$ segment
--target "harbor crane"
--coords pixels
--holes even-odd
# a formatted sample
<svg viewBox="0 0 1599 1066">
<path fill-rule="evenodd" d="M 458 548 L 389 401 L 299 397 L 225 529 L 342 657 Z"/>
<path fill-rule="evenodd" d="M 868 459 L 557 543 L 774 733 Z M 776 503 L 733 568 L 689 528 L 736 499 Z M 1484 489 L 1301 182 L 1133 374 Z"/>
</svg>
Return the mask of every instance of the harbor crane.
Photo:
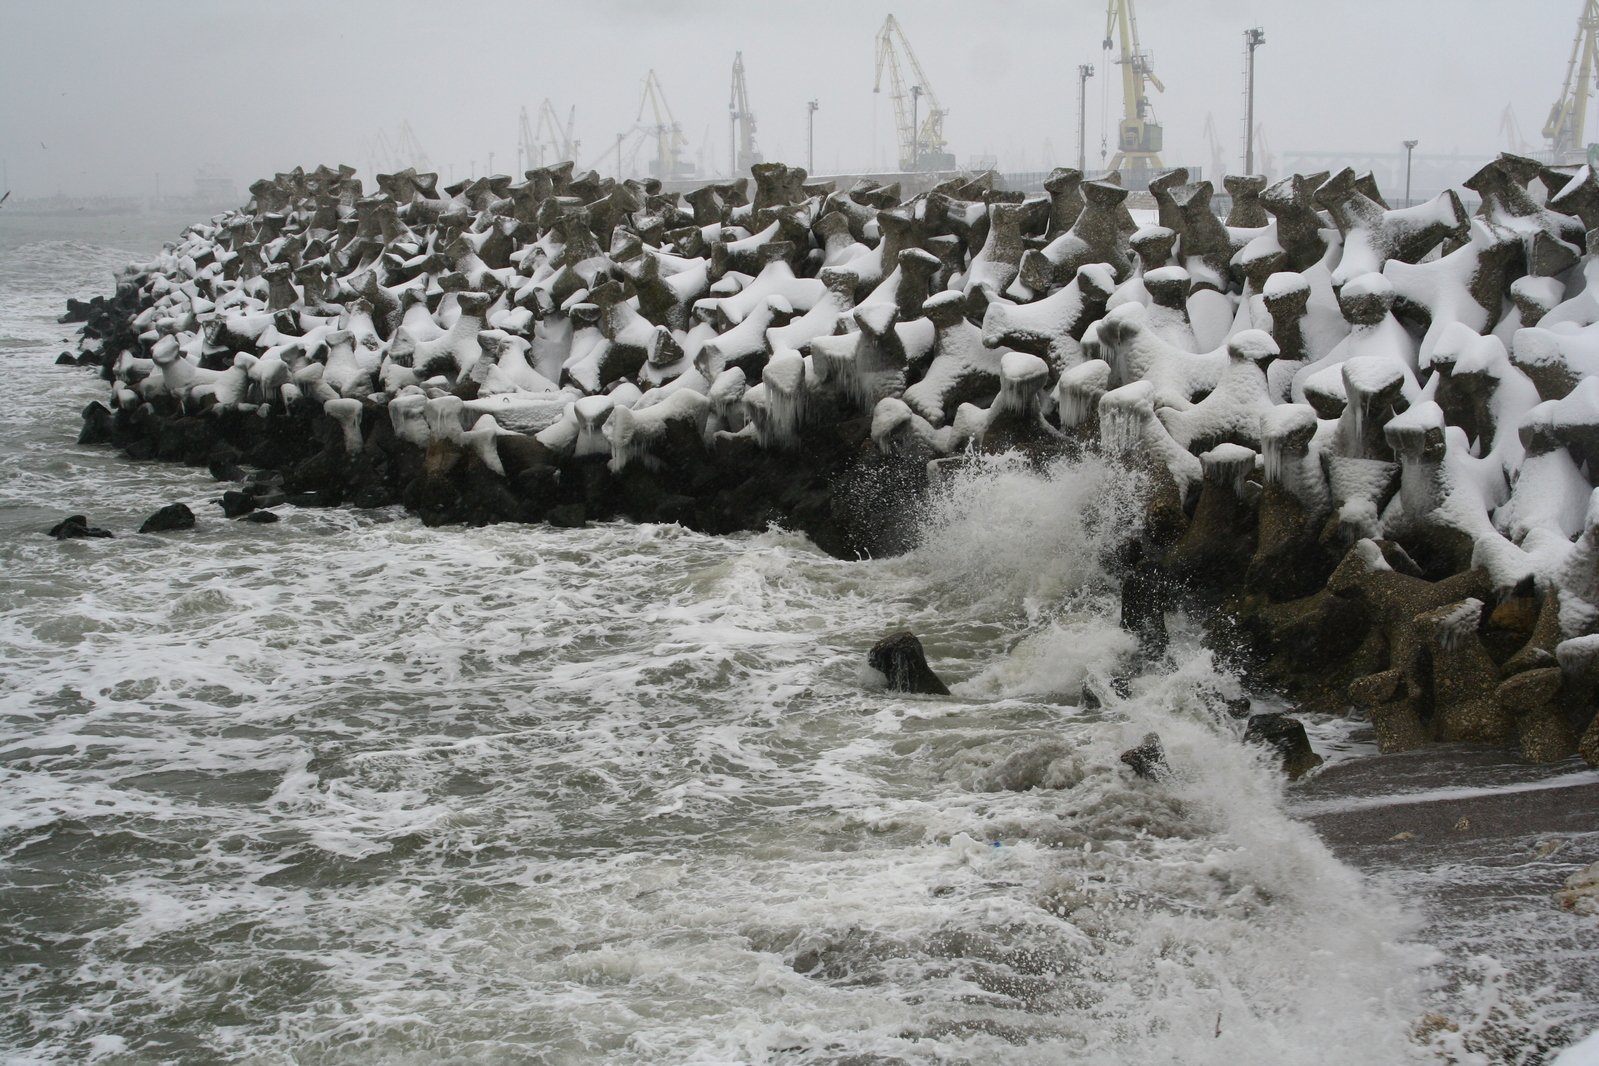
<svg viewBox="0 0 1599 1066">
<path fill-rule="evenodd" d="M 663 181 L 694 176 L 694 167 L 682 160 L 688 145 L 681 127 L 673 115 L 655 71 L 651 68 L 646 76 L 636 124 L 655 134 L 657 145 L 657 157 L 651 168 L 653 176 Z M 655 121 L 646 125 L 643 121 L 647 109 Z"/>
<path fill-rule="evenodd" d="M 1527 156 L 1534 152 L 1535 148 L 1525 140 L 1517 117 L 1512 104 L 1507 103 L 1501 115 L 1498 134 L 1504 144 L 1510 152 L 1518 155 Z"/>
<path fill-rule="evenodd" d="M 1152 85 L 1158 92 L 1164 92 L 1164 85 L 1154 72 L 1152 58 L 1139 44 L 1134 0 L 1108 0 L 1106 31 L 1103 46 L 1108 53 L 1119 39 L 1119 58 L 1112 60 L 1122 68 L 1124 110 L 1118 128 L 1117 149 L 1108 166 L 1109 171 L 1127 170 L 1152 171 L 1162 168 L 1163 127 L 1156 122 L 1147 87 Z"/>
<path fill-rule="evenodd" d="M 889 14 L 876 37 L 876 76 L 873 93 L 881 92 L 884 70 L 889 73 L 891 99 L 894 107 L 899 154 L 899 167 L 905 171 L 933 171 L 954 169 L 955 156 L 947 151 L 943 131 L 943 119 L 949 113 L 940 104 L 930 82 L 896 18 Z M 902 50 L 914 80 L 908 87 L 902 73 L 899 56 Z M 927 106 L 926 118 L 918 120 L 918 114 L 923 96 Z"/>
<path fill-rule="evenodd" d="M 735 178 L 751 169 L 753 165 L 763 161 L 755 145 L 754 135 L 756 126 L 755 117 L 750 108 L 741 51 L 736 53 L 733 65 L 729 107 L 730 121 L 730 137 L 729 141 L 730 161 L 729 178 Z"/>
<path fill-rule="evenodd" d="M 519 153 L 526 168 L 541 167 L 550 161 L 548 157 L 552 151 L 555 161 L 576 159 L 580 143 L 574 136 L 575 116 L 575 104 L 571 109 L 564 129 L 560 124 L 552 103 L 548 97 L 541 104 L 536 128 L 529 120 L 527 109 L 523 107 L 520 114 Z"/>
<path fill-rule="evenodd" d="M 608 159 L 614 159 L 614 172 L 618 180 L 634 172 L 637 159 L 644 142 L 654 140 L 656 158 L 648 165 L 651 175 L 662 180 L 691 178 L 696 176 L 695 166 L 686 158 L 689 144 L 667 101 L 655 71 L 651 68 L 646 76 L 638 112 L 631 130 L 617 133 L 613 144 L 588 164 L 588 169 L 600 170 Z M 645 122 L 646 111 L 654 121 Z"/>
<path fill-rule="evenodd" d="M 1599 0 L 1584 0 L 1561 95 L 1552 107 L 1542 132 L 1557 164 L 1580 160 L 1586 151 L 1585 128 L 1586 114 L 1599 63 Z"/>
<path fill-rule="evenodd" d="M 386 131 L 380 128 L 374 140 L 368 143 L 368 153 L 374 175 L 380 172 L 394 173 L 409 167 L 419 172 L 425 172 L 431 169 L 428 155 L 419 142 L 408 120 L 402 122 L 395 138 L 391 140 Z"/>
</svg>

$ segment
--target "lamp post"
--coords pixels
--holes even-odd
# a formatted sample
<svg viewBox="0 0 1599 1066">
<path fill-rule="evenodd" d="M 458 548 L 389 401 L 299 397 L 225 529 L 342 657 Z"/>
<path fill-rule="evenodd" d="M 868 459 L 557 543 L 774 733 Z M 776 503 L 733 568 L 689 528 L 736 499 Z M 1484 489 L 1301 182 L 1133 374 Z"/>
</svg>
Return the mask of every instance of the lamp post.
<svg viewBox="0 0 1599 1066">
<path fill-rule="evenodd" d="M 807 140 L 808 144 L 808 172 L 814 174 L 814 116 L 819 107 L 819 102 L 816 98 L 807 102 L 808 122 Z"/>
<path fill-rule="evenodd" d="M 1419 142 L 1412 139 L 1403 142 L 1407 154 L 1406 159 L 1406 180 L 1405 205 L 1408 209 L 1411 205 L 1411 190 L 1412 156 L 1413 151 Z"/>
<path fill-rule="evenodd" d="M 1257 27 L 1244 31 L 1247 52 L 1246 75 L 1246 141 L 1245 174 L 1254 174 L 1253 157 L 1255 62 L 1255 51 L 1264 41 L 1263 29 Z"/>
<path fill-rule="evenodd" d="M 913 136 L 910 169 L 914 171 L 918 170 L 920 133 L 918 118 L 918 112 L 919 98 L 923 91 L 921 86 L 912 84 L 911 90 L 913 105 L 913 117 L 912 130 Z"/>
<path fill-rule="evenodd" d="M 1086 80 L 1095 75 L 1095 68 L 1090 63 L 1078 66 L 1079 84 L 1079 138 L 1078 169 L 1081 173 L 1086 171 L 1085 139 L 1086 115 Z"/>
</svg>

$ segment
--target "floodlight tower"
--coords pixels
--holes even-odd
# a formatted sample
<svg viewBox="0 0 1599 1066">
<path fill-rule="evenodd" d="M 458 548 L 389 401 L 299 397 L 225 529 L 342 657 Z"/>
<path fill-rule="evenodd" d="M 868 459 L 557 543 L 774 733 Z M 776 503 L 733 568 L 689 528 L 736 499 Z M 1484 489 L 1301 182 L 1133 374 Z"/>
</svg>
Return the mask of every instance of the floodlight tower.
<svg viewBox="0 0 1599 1066">
<path fill-rule="evenodd" d="M 1253 154 L 1254 132 L 1255 51 L 1264 41 L 1264 33 L 1262 28 L 1257 27 L 1246 30 L 1244 34 L 1246 49 L 1246 146 L 1244 172 L 1249 175 L 1254 173 L 1254 158 Z"/>
<path fill-rule="evenodd" d="M 1095 67 L 1089 63 L 1078 66 L 1079 86 L 1079 136 L 1078 171 L 1085 171 L 1086 158 L 1085 150 L 1086 106 L 1086 80 L 1095 75 Z"/>
</svg>

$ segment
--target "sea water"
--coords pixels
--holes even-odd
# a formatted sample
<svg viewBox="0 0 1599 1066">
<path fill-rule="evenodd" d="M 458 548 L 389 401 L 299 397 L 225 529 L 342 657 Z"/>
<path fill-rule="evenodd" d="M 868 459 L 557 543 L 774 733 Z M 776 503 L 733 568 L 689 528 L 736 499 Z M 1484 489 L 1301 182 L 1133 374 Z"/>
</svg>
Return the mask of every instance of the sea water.
<svg viewBox="0 0 1599 1066">
<path fill-rule="evenodd" d="M 670 526 L 427 528 L 398 510 L 286 509 L 270 527 L 225 521 L 206 473 L 74 444 L 81 405 L 105 395 L 92 372 L 52 365 L 72 328 L 54 323 L 65 298 L 106 291 L 112 271 L 149 248 L 134 241 L 17 239 L 0 249 L 0 1026 L 0 1056 L 13 1063 L 259 1063 L 1326 1064 L 1436 1062 L 1470 1042 L 1432 1026 L 1448 945 L 1428 944 L 1415 902 L 1344 865 L 1289 808 L 1280 776 L 1224 712 L 1240 683 L 1179 617 L 1169 659 L 1136 671 L 1107 563 L 1141 506 L 1138 480 L 1099 458 L 1035 468 L 1006 458 L 973 465 L 925 508 L 921 548 L 902 558 L 842 563 L 788 531 L 714 538 Z M 901 627 L 918 633 L 952 697 L 890 694 L 863 662 L 873 641 Z M 1135 778 L 1117 756 L 1152 730 L 1161 735 L 1173 773 L 1162 782 Z M 138 535 L 142 517 L 177 500 L 200 516 L 193 531 Z M 118 536 L 57 544 L 41 531 L 75 511 Z"/>
</svg>

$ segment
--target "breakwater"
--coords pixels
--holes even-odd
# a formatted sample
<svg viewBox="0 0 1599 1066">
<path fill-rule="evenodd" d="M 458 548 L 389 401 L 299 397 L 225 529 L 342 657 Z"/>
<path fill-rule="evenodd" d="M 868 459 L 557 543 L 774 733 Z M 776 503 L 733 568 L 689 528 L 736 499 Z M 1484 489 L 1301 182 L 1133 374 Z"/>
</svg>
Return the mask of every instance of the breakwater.
<svg viewBox="0 0 1599 1066">
<path fill-rule="evenodd" d="M 1599 226 L 1599 182 L 1592 173 L 1502 156 L 1465 183 L 1482 203 L 1472 215 L 1453 191 L 1414 208 L 1390 209 L 1368 176 L 1229 177 L 1233 208 L 1225 222 L 1210 211 L 1213 187 L 1175 170 L 1152 183 L 1154 218 L 1136 222 L 1120 186 L 1061 169 L 1033 199 L 961 179 L 904 202 L 894 187 L 809 185 L 803 170 L 762 163 L 747 180 L 666 196 L 652 182 L 612 182 L 562 166 L 439 188 L 434 174 L 387 174 L 369 196 L 347 168 L 291 172 L 254 184 L 249 206 L 190 228 L 156 260 L 129 268 L 115 297 L 68 309 L 87 323 L 80 360 L 102 367 L 111 401 L 85 410 L 84 440 L 205 466 L 239 486 L 223 496 L 229 514 L 269 511 L 276 503 L 405 505 L 430 522 L 548 521 L 561 526 L 621 516 L 721 532 L 788 524 L 839 557 L 891 554 L 910 543 L 912 504 L 973 452 L 1014 450 L 1037 457 L 1097 447 L 1151 482 L 1142 530 L 1123 559 L 1122 621 L 1150 656 L 1162 652 L 1166 610 L 1186 603 L 1207 614 L 1212 642 L 1245 670 L 1312 709 L 1360 708 L 1388 751 L 1442 739 L 1516 745 L 1529 760 L 1599 759 L 1593 697 L 1599 688 L 1599 517 L 1588 468 L 1599 417 L 1592 353 L 1599 315 L 1590 232 Z"/>
</svg>

